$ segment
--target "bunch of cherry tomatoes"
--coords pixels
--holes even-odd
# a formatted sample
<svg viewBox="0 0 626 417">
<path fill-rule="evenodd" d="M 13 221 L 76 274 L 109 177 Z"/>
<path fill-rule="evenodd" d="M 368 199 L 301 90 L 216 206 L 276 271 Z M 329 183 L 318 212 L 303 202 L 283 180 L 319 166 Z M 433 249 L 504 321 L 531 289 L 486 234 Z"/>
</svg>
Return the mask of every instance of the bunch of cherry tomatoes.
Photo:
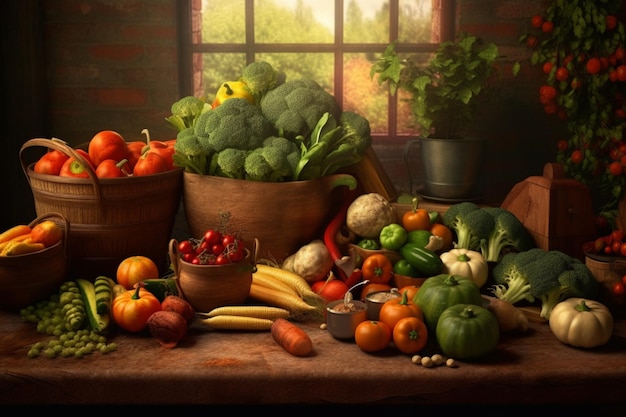
<svg viewBox="0 0 626 417">
<path fill-rule="evenodd" d="M 231 233 L 223 233 L 214 229 L 207 229 L 202 237 L 198 238 L 192 238 L 178 242 L 178 249 L 181 259 L 186 262 L 197 265 L 222 265 L 239 262 L 245 259 L 247 253 L 245 245 L 242 239 Z"/>
<path fill-rule="evenodd" d="M 615 229 L 609 234 L 599 237 L 594 241 L 587 244 L 584 249 L 586 253 L 601 254 L 609 256 L 617 256 L 626 257 L 626 237 L 623 231 L 618 229 Z M 621 280 L 614 283 L 611 288 L 611 293 L 615 296 L 621 299 L 626 296 L 626 274 L 621 279 Z"/>
</svg>

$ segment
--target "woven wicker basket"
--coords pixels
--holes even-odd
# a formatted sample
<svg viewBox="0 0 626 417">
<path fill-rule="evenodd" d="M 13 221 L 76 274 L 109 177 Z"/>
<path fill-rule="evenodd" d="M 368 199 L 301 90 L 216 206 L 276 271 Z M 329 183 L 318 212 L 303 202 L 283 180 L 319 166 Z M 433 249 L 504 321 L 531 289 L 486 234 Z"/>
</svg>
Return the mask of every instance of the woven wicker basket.
<svg viewBox="0 0 626 417">
<path fill-rule="evenodd" d="M 0 257 L 0 286 L 4 294 L 0 299 L 0 308 L 9 311 L 17 311 L 49 296 L 56 290 L 66 278 L 69 265 L 68 252 L 68 236 L 71 227 L 69 222 L 61 213 L 48 213 L 37 218 L 30 223 L 30 228 L 47 219 L 55 221 L 62 228 L 64 233 L 61 241 L 50 247 L 39 251 L 20 255 Z"/>
<path fill-rule="evenodd" d="M 142 255 L 151 258 L 163 272 L 168 268 L 168 245 L 171 235 L 182 192 L 182 169 L 146 176 L 98 179 L 94 171 L 72 147 L 58 139 L 35 138 L 25 142 L 20 151 L 20 158 L 24 172 L 30 184 L 34 199 L 36 213 L 40 215 L 50 212 L 62 213 L 70 221 L 72 226 L 69 238 L 71 274 L 91 279 L 99 275 L 115 276 L 117 265 L 128 256 Z M 38 174 L 33 171 L 33 163 L 29 164 L 25 161 L 25 150 L 32 147 L 42 147 L 59 150 L 83 162 L 89 175 L 87 179 Z"/>
</svg>

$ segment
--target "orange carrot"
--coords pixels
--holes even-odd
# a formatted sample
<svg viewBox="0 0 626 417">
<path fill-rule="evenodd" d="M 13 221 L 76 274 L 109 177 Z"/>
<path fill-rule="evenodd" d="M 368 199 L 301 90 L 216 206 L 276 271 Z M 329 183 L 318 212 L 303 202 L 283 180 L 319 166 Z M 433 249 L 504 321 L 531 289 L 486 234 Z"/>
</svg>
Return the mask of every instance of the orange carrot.
<svg viewBox="0 0 626 417">
<path fill-rule="evenodd" d="M 27 225 L 20 225 L 22 224 L 11 227 L 0 234 L 0 243 L 9 241 L 18 236 L 30 233 L 32 229 Z"/>
<path fill-rule="evenodd" d="M 313 350 L 312 341 L 306 332 L 296 325 L 286 319 L 278 318 L 273 321 L 271 328 L 271 332 L 272 336 L 278 345 L 279 345 L 289 353 L 295 356 L 307 356 L 311 354 Z"/>
</svg>

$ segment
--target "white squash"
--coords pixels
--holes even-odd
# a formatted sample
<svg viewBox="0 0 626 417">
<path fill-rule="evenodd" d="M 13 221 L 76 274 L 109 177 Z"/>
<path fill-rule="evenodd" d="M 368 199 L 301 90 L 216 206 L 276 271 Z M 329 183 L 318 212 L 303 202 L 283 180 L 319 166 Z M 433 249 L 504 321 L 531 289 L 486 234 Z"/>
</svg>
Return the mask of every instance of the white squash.
<svg viewBox="0 0 626 417">
<path fill-rule="evenodd" d="M 549 319 L 549 325 L 552 332 L 558 340 L 565 344 L 577 347 L 591 348 L 606 344 L 610 339 L 613 332 L 614 322 L 613 317 L 608 308 L 602 303 L 592 300 L 577 297 L 573 297 L 557 303 L 552 310 Z"/>
<path fill-rule="evenodd" d="M 470 279 L 480 288 L 486 283 L 489 271 L 488 264 L 483 255 L 479 252 L 463 248 L 455 248 L 440 254 L 440 258 L 443 264 L 444 272 L 449 274 L 462 276 Z"/>
</svg>

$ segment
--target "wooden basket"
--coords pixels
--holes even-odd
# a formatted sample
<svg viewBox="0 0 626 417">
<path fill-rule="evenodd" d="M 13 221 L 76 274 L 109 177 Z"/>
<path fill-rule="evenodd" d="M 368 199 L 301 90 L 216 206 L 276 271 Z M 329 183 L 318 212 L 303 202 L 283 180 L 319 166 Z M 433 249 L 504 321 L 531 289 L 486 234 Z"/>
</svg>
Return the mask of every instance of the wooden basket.
<svg viewBox="0 0 626 417">
<path fill-rule="evenodd" d="M 128 256 L 142 255 L 151 258 L 163 272 L 168 268 L 167 246 L 171 235 L 182 192 L 182 169 L 146 176 L 99 179 L 91 167 L 80 154 L 62 140 L 35 138 L 26 142 L 19 151 L 23 170 L 30 184 L 34 199 L 36 213 L 40 215 L 50 212 L 62 213 L 73 224 L 69 238 L 71 275 L 92 279 L 99 275 L 115 276 L 117 265 Z M 43 147 L 58 150 L 82 162 L 90 178 L 72 178 L 34 173 L 33 168 L 34 163 L 28 164 L 25 160 L 25 150 L 32 147 Z"/>
<path fill-rule="evenodd" d="M 241 262 L 222 265 L 196 265 L 182 260 L 178 251 L 178 243 L 177 239 L 170 239 L 169 254 L 174 274 L 174 278 L 181 296 L 190 303 L 197 312 L 208 312 L 217 307 L 229 305 L 240 305 L 245 301 L 249 294 L 252 281 L 252 273 L 256 266 L 259 243 L 255 238 L 252 252 L 248 250 L 245 259 Z"/>
<path fill-rule="evenodd" d="M 202 236 L 206 230 L 212 228 L 224 232 L 235 233 L 245 241 L 250 241 L 254 238 L 258 238 L 261 247 L 260 258 L 274 260 L 280 263 L 288 256 L 294 253 L 303 245 L 322 236 L 325 227 L 333 212 L 333 204 L 338 205 L 338 199 L 341 195 L 333 196 L 332 190 L 340 186 L 356 187 L 356 178 L 348 174 L 336 174 L 312 180 L 283 182 L 260 182 L 189 173 L 185 172 L 183 176 L 183 204 L 186 218 L 191 234 L 196 237 Z"/>
<path fill-rule="evenodd" d="M 17 311 L 47 297 L 57 290 L 66 277 L 69 264 L 68 249 L 68 235 L 70 231 L 70 223 L 61 213 L 48 213 L 37 218 L 29 224 L 31 228 L 45 220 L 49 219 L 54 221 L 62 228 L 64 233 L 61 241 L 52 246 L 39 251 L 20 255 L 0 257 L 0 287 L 4 295 L 0 298 L 0 308 L 9 311 Z"/>
</svg>

